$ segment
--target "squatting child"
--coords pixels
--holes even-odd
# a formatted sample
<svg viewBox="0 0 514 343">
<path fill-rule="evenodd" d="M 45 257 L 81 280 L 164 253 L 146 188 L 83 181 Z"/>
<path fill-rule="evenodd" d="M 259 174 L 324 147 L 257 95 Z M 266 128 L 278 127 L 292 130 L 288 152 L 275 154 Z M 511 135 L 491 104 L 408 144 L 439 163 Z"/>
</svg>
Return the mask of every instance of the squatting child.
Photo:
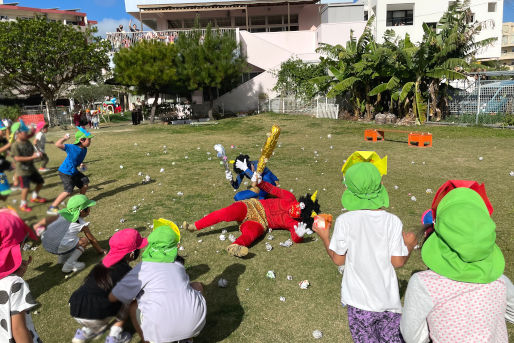
<svg viewBox="0 0 514 343">
<path fill-rule="evenodd" d="M 435 221 L 434 230 L 425 241 L 421 250 L 422 259 L 429 269 L 413 274 L 408 284 L 400 326 L 403 337 L 406 342 L 509 342 L 505 319 L 514 324 L 514 285 L 503 273 L 505 268 L 505 259 L 500 249 L 496 244 L 496 226 L 486 205 L 489 201 L 473 189 L 462 187 L 450 190 L 437 205 L 437 217 Z"/>
<path fill-rule="evenodd" d="M 142 256 L 142 262 L 136 266 L 120 281 L 115 286 L 109 296 L 110 301 L 120 301 L 125 304 L 130 304 L 130 312 L 132 321 L 142 340 L 158 343 L 172 342 L 190 338 L 198 335 L 205 325 L 207 309 L 205 299 L 202 294 L 203 286 L 199 282 L 190 283 L 183 264 L 177 261 L 178 245 L 180 238 L 180 233 L 177 226 L 173 222 L 162 219 L 154 221 L 154 230 L 148 237 L 148 244 Z"/>
<path fill-rule="evenodd" d="M 112 289 L 131 269 L 129 262 L 138 258 L 141 249 L 145 247 L 148 243 L 146 238 L 142 238 L 137 230 L 128 228 L 116 232 L 109 240 L 109 252 L 100 263 L 95 266 L 86 278 L 82 286 L 73 293 L 69 301 L 71 316 L 83 327 L 76 330 L 72 343 L 83 343 L 103 333 L 112 319 L 116 317 L 115 323 L 111 326 L 109 334 L 106 338 L 105 343 L 115 343 L 130 342 L 131 334 L 123 331 L 123 325 L 129 314 L 127 305 L 123 305 L 119 302 L 109 302 L 108 296 Z"/>
<path fill-rule="evenodd" d="M 37 343 L 41 341 L 32 321 L 30 311 L 38 305 L 31 294 L 28 284 L 23 280 L 23 276 L 26 271 L 31 259 L 26 260 L 22 260 L 21 245 L 28 233 L 32 237 L 30 229 L 18 216 L 14 210 L 2 209 L 0 211 L 0 322 L 1 326 L 0 331 L 0 342 L 10 342 Z"/>
<path fill-rule="evenodd" d="M 77 168 L 83 168 L 83 162 L 86 156 L 89 145 L 90 147 L 92 135 L 84 129 L 78 128 L 80 130 L 76 131 L 74 144 L 64 144 L 65 140 L 69 139 L 69 135 L 67 134 L 56 142 L 55 145 L 66 152 L 67 156 L 59 168 L 59 175 L 63 184 L 64 191 L 60 194 L 57 197 L 49 208 L 46 214 L 53 215 L 58 215 L 58 205 L 72 193 L 75 187 L 79 189 L 81 194 L 85 194 L 87 190 L 89 182 L 89 178 L 79 171 Z"/>
<path fill-rule="evenodd" d="M 91 206 L 95 206 L 96 202 L 88 199 L 85 195 L 79 194 L 70 198 L 65 209 L 59 211 L 57 216 L 49 216 L 43 219 L 34 225 L 35 231 L 41 235 L 42 244 L 45 250 L 53 254 L 58 255 L 58 263 L 63 264 L 62 271 L 65 273 L 81 270 L 85 268 L 85 263 L 76 261 L 84 251 L 87 246 L 91 244 L 99 254 L 106 254 L 106 251 L 100 247 L 96 239 L 89 229 L 89 223 L 83 219 L 89 215 Z M 79 232 L 84 232 L 85 237 L 78 237 Z"/>
<path fill-rule="evenodd" d="M 323 242 L 328 254 L 336 265 L 345 265 L 341 290 L 341 303 L 347 307 L 350 332 L 355 342 L 402 342 L 399 328 L 401 313 L 401 307 L 397 277 L 394 269 L 404 265 L 417 242 L 414 233 L 402 234 L 402 222 L 398 217 L 384 210 L 389 204 L 388 194 L 381 182 L 381 175 L 376 166 L 369 162 L 361 162 L 351 166 L 346 172 L 344 182 L 347 188 L 342 195 L 342 204 L 349 212 L 340 215 L 336 220 L 332 237 L 329 241 L 329 228 L 321 229 L 315 226 L 314 230 Z"/>
</svg>

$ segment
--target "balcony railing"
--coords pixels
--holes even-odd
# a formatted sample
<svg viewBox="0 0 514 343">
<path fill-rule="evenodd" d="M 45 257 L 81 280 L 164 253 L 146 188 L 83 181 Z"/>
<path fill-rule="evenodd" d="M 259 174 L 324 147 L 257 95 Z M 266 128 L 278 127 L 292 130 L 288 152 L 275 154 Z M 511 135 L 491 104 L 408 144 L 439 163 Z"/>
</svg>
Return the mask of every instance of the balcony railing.
<svg viewBox="0 0 514 343">
<path fill-rule="evenodd" d="M 145 40 L 154 40 L 161 41 L 167 44 L 173 43 L 180 38 L 180 35 L 197 30 L 201 31 L 202 36 L 206 35 L 207 29 L 172 29 L 174 30 L 154 31 L 124 32 L 110 32 L 106 33 L 106 39 L 111 42 L 112 52 L 116 52 L 123 48 L 128 48 L 138 42 Z M 219 32 L 222 34 L 229 33 L 239 44 L 239 28 L 213 28 L 213 33 Z"/>
</svg>

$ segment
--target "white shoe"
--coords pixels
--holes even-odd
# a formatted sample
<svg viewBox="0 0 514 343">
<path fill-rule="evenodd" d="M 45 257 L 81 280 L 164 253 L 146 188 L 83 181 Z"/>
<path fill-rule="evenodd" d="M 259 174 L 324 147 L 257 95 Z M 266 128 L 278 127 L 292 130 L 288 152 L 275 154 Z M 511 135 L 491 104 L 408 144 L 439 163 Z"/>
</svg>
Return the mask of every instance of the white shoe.
<svg viewBox="0 0 514 343">
<path fill-rule="evenodd" d="M 71 263 L 65 262 L 62 268 L 62 272 L 67 273 L 73 272 L 77 272 L 85 268 L 85 263 L 81 262 L 73 262 Z"/>
</svg>

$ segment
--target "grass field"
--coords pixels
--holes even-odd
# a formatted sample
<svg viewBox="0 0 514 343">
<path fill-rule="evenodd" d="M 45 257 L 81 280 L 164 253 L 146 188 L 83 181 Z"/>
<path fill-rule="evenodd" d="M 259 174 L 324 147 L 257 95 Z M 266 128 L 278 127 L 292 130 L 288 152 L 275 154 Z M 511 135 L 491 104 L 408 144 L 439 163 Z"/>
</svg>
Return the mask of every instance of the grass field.
<svg viewBox="0 0 514 343">
<path fill-rule="evenodd" d="M 184 220 L 193 221 L 214 210 L 231 204 L 234 192 L 225 179 L 223 169 L 216 157 L 213 144 L 224 144 L 230 159 L 240 153 L 247 153 L 256 160 L 270 128 L 275 123 L 282 127 L 279 143 L 268 165 L 278 177 L 283 188 L 292 189 L 297 196 L 318 189 L 322 211 L 337 216 L 343 211 L 340 200 L 343 190 L 341 168 L 343 162 L 354 150 L 376 150 L 381 156 L 388 155 L 388 174 L 383 179 L 390 196 L 390 211 L 400 217 L 406 231 L 419 230 L 420 216 L 430 205 L 434 194 L 428 194 L 427 189 L 435 190 L 447 179 L 471 179 L 484 182 L 494 208 L 493 218 L 497 225 L 497 242 L 506 257 L 506 276 L 514 278 L 513 256 L 514 178 L 508 174 L 514 169 L 514 131 L 481 128 L 431 127 L 435 146 L 424 149 L 408 146 L 406 134 L 391 134 L 386 142 L 372 143 L 363 141 L 363 130 L 373 125 L 296 116 L 267 114 L 243 118 L 225 119 L 214 125 L 186 126 L 143 125 L 135 127 L 123 122 L 92 132 L 95 136 L 86 158 L 87 174 L 91 181 L 88 196 L 98 202 L 90 214 L 91 229 L 104 247 L 108 248 L 108 238 L 118 229 L 129 227 L 137 228 L 145 237 L 150 233 L 151 219 L 162 217 L 173 220 L 179 225 Z M 256 242 L 245 260 L 228 256 L 224 249 L 230 242 L 218 240 L 223 228 L 237 236 L 237 225 L 220 225 L 194 234 L 184 232 L 181 238 L 190 279 L 205 283 L 208 314 L 206 327 L 195 342 L 311 342 L 313 330 L 322 330 L 324 342 L 351 342 L 346 314 L 340 303 L 340 288 L 341 276 L 326 254 L 321 241 L 312 236 L 303 243 L 286 248 L 278 245 L 290 237 L 287 231 L 274 231 L 273 250 L 267 253 L 263 240 Z M 36 250 L 24 251 L 25 256 L 32 255 L 34 261 L 24 277 L 41 306 L 32 317 L 43 342 L 69 342 L 78 326 L 70 317 L 67 303 L 70 296 L 100 257 L 90 247 L 80 260 L 88 263 L 88 268 L 65 280 L 55 257 L 38 246 Z M 65 153 L 48 143 L 51 171 L 45 175 L 46 185 L 41 194 L 49 199 L 54 197 L 63 190 L 56 169 L 65 157 Z M 419 251 L 415 251 L 406 266 L 397 271 L 402 297 L 411 273 L 425 269 Z M 44 215 L 48 204 L 37 204 L 31 213 L 21 215 L 31 224 Z M 55 128 L 47 136 L 53 142 L 65 133 Z M 221 276 L 229 281 L 228 288 L 218 288 L 217 281 Z M 298 282 L 308 279 L 312 286 L 306 290 L 299 289 Z M 6 202 L 12 205 L 13 198 L 19 201 L 19 192 L 15 192 Z M 276 280 L 265 278 L 268 270 L 275 271 Z M 510 339 L 514 341 L 514 325 L 508 324 Z M 147 173 L 153 181 L 145 185 L 141 182 Z M 293 276 L 292 282 L 286 279 L 287 274 Z M 134 214 L 132 206 L 140 206 Z"/>
</svg>

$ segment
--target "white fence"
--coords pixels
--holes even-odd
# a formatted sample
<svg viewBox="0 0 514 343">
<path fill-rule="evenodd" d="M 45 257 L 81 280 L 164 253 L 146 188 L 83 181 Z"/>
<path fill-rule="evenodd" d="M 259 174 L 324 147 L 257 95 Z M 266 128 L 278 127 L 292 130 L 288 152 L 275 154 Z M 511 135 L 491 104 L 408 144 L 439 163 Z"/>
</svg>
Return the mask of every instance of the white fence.
<svg viewBox="0 0 514 343">
<path fill-rule="evenodd" d="M 299 114 L 312 115 L 318 118 L 323 118 L 338 119 L 339 105 L 335 103 L 335 99 L 324 97 L 315 98 L 311 100 L 303 100 L 298 98 L 288 97 L 281 97 L 272 99 L 260 100 L 259 103 L 259 112 L 273 112 L 280 113 Z"/>
<path fill-rule="evenodd" d="M 128 48 L 140 41 L 147 40 L 154 40 L 163 42 L 167 44 L 173 43 L 180 39 L 180 35 L 199 30 L 202 36 L 206 35 L 207 29 L 172 29 L 174 30 L 152 31 L 120 32 L 110 32 L 106 33 L 106 38 L 111 44 L 112 52 L 116 52 L 123 48 Z M 239 43 L 239 28 L 213 28 L 212 30 L 213 34 L 219 33 L 223 34 L 228 33 L 232 35 L 235 40 Z"/>
</svg>

